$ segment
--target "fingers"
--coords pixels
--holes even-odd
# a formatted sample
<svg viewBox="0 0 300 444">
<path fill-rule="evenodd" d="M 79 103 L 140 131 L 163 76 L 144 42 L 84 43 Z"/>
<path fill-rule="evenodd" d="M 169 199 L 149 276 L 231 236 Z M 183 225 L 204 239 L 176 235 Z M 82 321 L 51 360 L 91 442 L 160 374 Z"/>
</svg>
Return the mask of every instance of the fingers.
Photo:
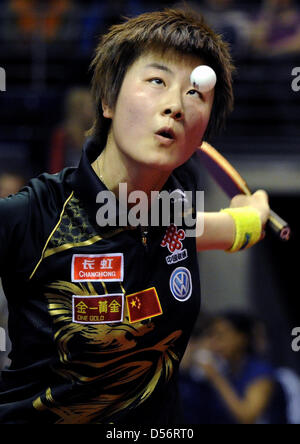
<svg viewBox="0 0 300 444">
<path fill-rule="evenodd" d="M 239 194 L 233 197 L 231 201 L 231 207 L 239 207 L 249 205 L 255 200 L 259 201 L 263 204 L 264 203 L 269 203 L 269 198 L 268 194 L 265 190 L 259 189 L 261 190 L 258 190 L 254 193 L 250 195 Z"/>
<path fill-rule="evenodd" d="M 232 208 L 242 207 L 243 206 L 247 206 L 249 203 L 249 196 L 243 194 L 239 194 L 235 196 L 231 199 L 230 206 Z"/>
<path fill-rule="evenodd" d="M 253 192 L 252 196 L 255 196 L 260 199 L 263 200 L 267 201 L 268 204 L 269 202 L 269 197 L 268 193 L 264 190 L 262 189 L 257 190 L 254 194 Z"/>
</svg>

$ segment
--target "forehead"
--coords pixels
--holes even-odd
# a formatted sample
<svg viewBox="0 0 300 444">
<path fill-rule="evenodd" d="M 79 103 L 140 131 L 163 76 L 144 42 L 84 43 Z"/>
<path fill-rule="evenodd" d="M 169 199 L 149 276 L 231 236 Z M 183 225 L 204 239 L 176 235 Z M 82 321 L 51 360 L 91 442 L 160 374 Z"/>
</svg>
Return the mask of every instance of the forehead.
<svg viewBox="0 0 300 444">
<path fill-rule="evenodd" d="M 205 64 L 205 60 L 202 57 L 190 54 L 185 54 L 171 49 L 169 50 L 150 50 L 141 54 L 135 61 L 129 69 L 142 69 L 146 68 L 152 64 L 156 63 L 167 67 L 183 70 L 184 69 L 192 69 L 197 66 Z"/>
</svg>

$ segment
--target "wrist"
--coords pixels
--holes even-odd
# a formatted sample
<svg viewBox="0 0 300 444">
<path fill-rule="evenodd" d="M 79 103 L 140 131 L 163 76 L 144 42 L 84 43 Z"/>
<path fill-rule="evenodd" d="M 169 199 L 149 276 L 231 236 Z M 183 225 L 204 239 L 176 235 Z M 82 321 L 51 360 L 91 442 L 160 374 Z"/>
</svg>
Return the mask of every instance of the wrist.
<svg viewBox="0 0 300 444">
<path fill-rule="evenodd" d="M 230 215 L 234 221 L 235 227 L 235 238 L 233 243 L 231 247 L 225 251 L 230 252 L 235 252 L 243 250 L 252 246 L 260 240 L 262 232 L 262 225 L 261 218 L 259 213 L 256 209 L 252 207 L 246 206 L 247 207 L 231 208 L 227 208 L 220 211 L 226 213 Z"/>
</svg>

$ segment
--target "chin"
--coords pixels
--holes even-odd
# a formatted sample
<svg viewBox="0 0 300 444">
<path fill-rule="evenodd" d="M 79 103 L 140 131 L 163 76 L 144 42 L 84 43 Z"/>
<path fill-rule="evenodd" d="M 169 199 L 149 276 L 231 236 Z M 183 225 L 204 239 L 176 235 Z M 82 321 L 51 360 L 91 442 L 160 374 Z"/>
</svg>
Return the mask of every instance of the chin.
<svg viewBox="0 0 300 444">
<path fill-rule="evenodd" d="M 171 162 L 154 162 L 149 165 L 150 167 L 155 169 L 166 173 L 170 173 L 175 169 L 181 165 L 183 163 L 178 162 L 174 163 L 174 161 L 169 161 Z"/>
<path fill-rule="evenodd" d="M 168 171 L 172 171 L 180 166 L 185 163 L 188 159 L 188 158 L 176 155 L 176 153 L 170 153 L 172 152 L 168 153 L 163 153 L 163 155 L 159 155 L 154 158 L 152 162 L 149 158 L 149 160 L 148 165 L 156 169 L 167 172 Z"/>
</svg>

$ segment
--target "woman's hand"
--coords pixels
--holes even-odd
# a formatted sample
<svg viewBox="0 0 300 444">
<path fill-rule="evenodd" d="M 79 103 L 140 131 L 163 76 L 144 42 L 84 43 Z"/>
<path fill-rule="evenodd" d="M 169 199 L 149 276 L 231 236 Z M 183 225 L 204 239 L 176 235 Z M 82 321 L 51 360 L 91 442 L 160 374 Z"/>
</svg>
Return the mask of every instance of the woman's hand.
<svg viewBox="0 0 300 444">
<path fill-rule="evenodd" d="M 193 360 L 195 365 L 202 370 L 206 378 L 211 381 L 216 378 L 220 375 L 220 373 L 218 369 L 218 365 L 214 354 L 209 348 L 202 348 L 197 350 L 194 354 L 194 358 Z"/>
<path fill-rule="evenodd" d="M 233 245 L 235 238 L 235 224 L 233 219 L 229 214 L 222 212 L 202 213 L 198 212 L 197 218 L 198 217 L 197 223 L 201 228 L 204 216 L 204 232 L 196 238 L 198 252 L 199 251 L 208 250 L 227 250 Z M 257 210 L 262 224 L 262 234 L 260 240 L 262 240 L 265 236 L 265 227 L 270 215 L 270 211 L 268 195 L 264 190 L 259 190 L 251 195 L 237 195 L 231 200 L 230 207 L 235 208 L 249 206 Z"/>
<path fill-rule="evenodd" d="M 254 208 L 258 211 L 261 220 L 262 226 L 262 239 L 265 235 L 265 227 L 267 222 L 269 218 L 270 213 L 269 198 L 267 193 L 263 190 L 259 190 L 251 195 L 244 195 L 240 194 L 233 197 L 231 201 L 230 206 L 232 208 L 247 206 Z"/>
</svg>

